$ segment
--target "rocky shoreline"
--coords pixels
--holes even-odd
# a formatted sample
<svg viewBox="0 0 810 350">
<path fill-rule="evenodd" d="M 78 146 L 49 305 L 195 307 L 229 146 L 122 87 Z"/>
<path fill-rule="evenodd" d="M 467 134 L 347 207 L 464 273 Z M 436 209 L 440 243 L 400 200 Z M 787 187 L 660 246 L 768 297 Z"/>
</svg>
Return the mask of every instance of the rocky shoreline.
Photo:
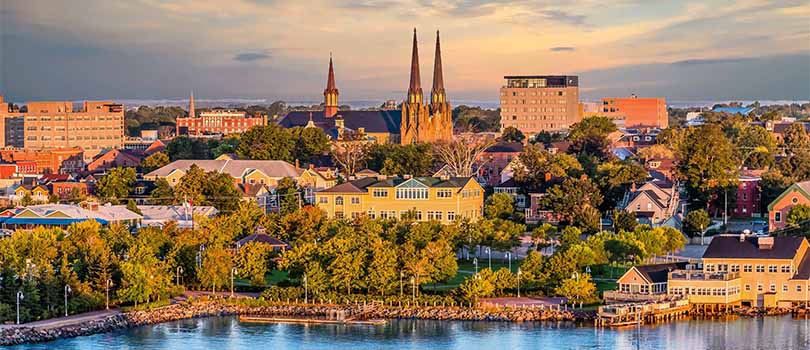
<svg viewBox="0 0 810 350">
<path fill-rule="evenodd" d="M 258 306 L 224 300 L 207 300 L 181 303 L 145 311 L 135 311 L 109 316 L 103 319 L 88 321 L 78 324 L 47 329 L 27 327 L 12 327 L 0 329 L 0 346 L 7 346 L 50 341 L 58 339 L 104 333 L 122 329 L 186 319 L 219 316 L 247 315 L 258 316 L 331 317 L 350 317 L 356 319 L 410 319 L 519 322 L 530 321 L 582 321 L 593 320 L 595 312 L 530 308 L 506 309 L 486 309 L 436 306 L 414 307 L 387 306 L 378 304 L 332 305 L 323 305 L 283 304 Z"/>
</svg>

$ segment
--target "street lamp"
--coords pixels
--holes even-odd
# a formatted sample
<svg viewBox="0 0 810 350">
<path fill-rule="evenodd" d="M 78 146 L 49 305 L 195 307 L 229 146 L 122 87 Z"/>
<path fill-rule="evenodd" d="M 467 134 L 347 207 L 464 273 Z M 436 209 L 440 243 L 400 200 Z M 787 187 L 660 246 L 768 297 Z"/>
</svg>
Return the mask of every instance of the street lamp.
<svg viewBox="0 0 810 350">
<path fill-rule="evenodd" d="M 412 287 L 412 300 L 415 301 L 415 296 L 416 292 L 415 285 L 415 280 L 413 276 L 411 276 L 410 280 Z"/>
<path fill-rule="evenodd" d="M 404 271 L 400 271 L 400 300 L 403 294 L 403 283 Z"/>
<path fill-rule="evenodd" d="M 24 299 L 24 295 L 22 291 L 18 291 L 17 293 L 16 304 L 17 308 L 16 317 L 16 324 L 20 325 L 20 300 Z"/>
<path fill-rule="evenodd" d="M 508 252 L 505 254 L 508 260 L 508 266 L 510 273 L 511 271 L 511 252 Z"/>
<path fill-rule="evenodd" d="M 473 263 L 475 267 L 475 274 L 477 277 L 478 271 L 478 262 L 477 258 L 474 258 L 473 261 Z"/>
<path fill-rule="evenodd" d="M 488 266 L 490 270 L 492 270 L 491 261 L 491 251 L 490 247 L 486 247 L 486 251 L 488 255 Z"/>
<path fill-rule="evenodd" d="M 308 291 L 307 276 L 305 273 L 303 277 L 303 282 L 305 290 L 305 304 L 308 304 Z"/>
<path fill-rule="evenodd" d="M 178 266 L 176 270 L 176 285 L 180 285 L 180 274 L 184 272 L 184 270 L 182 266 Z"/>
<path fill-rule="evenodd" d="M 520 279 L 522 272 L 519 266 L 517 273 L 517 297 L 520 298 Z"/>
<path fill-rule="evenodd" d="M 235 275 L 237 272 L 237 268 L 235 267 L 234 266 L 231 270 L 231 290 L 230 297 L 233 298 L 234 296 L 234 281 Z"/>
<path fill-rule="evenodd" d="M 65 285 L 64 292 L 65 313 L 65 317 L 69 316 L 68 315 L 68 295 L 71 291 L 71 287 L 69 285 Z"/>
<path fill-rule="evenodd" d="M 111 279 L 107 279 L 105 284 L 106 294 L 106 299 L 105 303 L 106 307 L 106 310 L 109 310 L 109 290 L 112 285 L 112 281 Z"/>
</svg>

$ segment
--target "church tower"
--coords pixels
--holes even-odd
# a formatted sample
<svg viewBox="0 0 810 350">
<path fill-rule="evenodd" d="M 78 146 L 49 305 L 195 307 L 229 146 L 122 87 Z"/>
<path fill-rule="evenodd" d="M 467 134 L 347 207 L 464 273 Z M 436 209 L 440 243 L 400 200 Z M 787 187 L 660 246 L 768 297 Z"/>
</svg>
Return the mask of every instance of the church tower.
<svg viewBox="0 0 810 350">
<path fill-rule="evenodd" d="M 443 82 L 443 73 L 441 55 L 439 31 L 437 31 L 435 52 L 433 84 L 431 93 L 430 114 L 432 137 L 434 141 L 449 141 L 452 137 L 452 110 L 447 100 Z"/>
<path fill-rule="evenodd" d="M 443 76 L 438 32 L 437 32 L 436 55 L 434 65 L 434 77 L 430 103 L 423 102 L 423 92 L 421 87 L 416 30 L 414 29 L 413 45 L 411 62 L 410 83 L 406 99 L 402 105 L 402 118 L 400 130 L 401 143 L 406 144 L 422 142 L 449 141 L 452 137 L 452 115 L 449 103 L 447 102 L 443 82 Z"/>
<path fill-rule="evenodd" d="M 330 53 L 328 77 L 326 88 L 323 93 L 324 95 L 324 106 L 325 104 L 324 113 L 324 117 L 329 118 L 334 117 L 338 112 L 338 100 L 339 92 L 336 86 L 332 58 Z"/>
</svg>

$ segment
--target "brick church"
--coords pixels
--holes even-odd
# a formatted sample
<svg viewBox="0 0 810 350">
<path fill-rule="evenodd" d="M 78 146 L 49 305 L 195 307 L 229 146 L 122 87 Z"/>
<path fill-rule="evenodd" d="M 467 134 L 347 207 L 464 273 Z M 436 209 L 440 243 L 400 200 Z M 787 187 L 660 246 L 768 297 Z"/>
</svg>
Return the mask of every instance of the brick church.
<svg viewBox="0 0 810 350">
<path fill-rule="evenodd" d="M 367 140 L 380 143 L 398 143 L 405 144 L 426 142 L 451 141 L 453 132 L 452 111 L 444 89 L 439 35 L 437 31 L 433 77 L 433 83 L 429 101 L 425 103 L 421 82 L 416 30 L 414 30 L 410 77 L 410 82 L 406 97 L 399 110 L 353 111 L 339 111 L 338 106 L 339 91 L 336 86 L 333 64 L 330 56 L 327 84 L 324 93 L 324 111 L 294 111 L 287 114 L 278 124 L 285 128 L 300 127 L 320 127 L 334 140 L 340 140 L 348 133 L 364 135 Z"/>
</svg>

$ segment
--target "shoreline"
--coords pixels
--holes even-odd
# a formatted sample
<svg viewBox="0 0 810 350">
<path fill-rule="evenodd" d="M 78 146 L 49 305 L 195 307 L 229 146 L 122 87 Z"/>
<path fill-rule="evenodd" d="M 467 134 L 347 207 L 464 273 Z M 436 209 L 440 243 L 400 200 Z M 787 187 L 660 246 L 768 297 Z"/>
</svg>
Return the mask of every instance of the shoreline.
<svg viewBox="0 0 810 350">
<path fill-rule="evenodd" d="M 545 321 L 559 321 L 578 322 L 591 320 L 596 316 L 594 311 L 582 311 L 529 308 L 501 309 L 469 308 L 442 306 L 403 307 L 374 304 L 353 304 L 347 305 L 325 304 L 313 304 L 309 305 L 266 302 L 245 302 L 220 299 L 211 300 L 195 300 L 143 311 L 134 311 L 112 315 L 99 319 L 45 329 L 23 325 L 0 329 L 0 346 L 10 346 L 46 342 L 61 339 L 104 333 L 143 326 L 196 318 L 235 316 L 282 316 L 305 317 L 328 317 L 349 316 L 359 319 L 413 319 L 455 321 L 524 322 Z"/>
</svg>

